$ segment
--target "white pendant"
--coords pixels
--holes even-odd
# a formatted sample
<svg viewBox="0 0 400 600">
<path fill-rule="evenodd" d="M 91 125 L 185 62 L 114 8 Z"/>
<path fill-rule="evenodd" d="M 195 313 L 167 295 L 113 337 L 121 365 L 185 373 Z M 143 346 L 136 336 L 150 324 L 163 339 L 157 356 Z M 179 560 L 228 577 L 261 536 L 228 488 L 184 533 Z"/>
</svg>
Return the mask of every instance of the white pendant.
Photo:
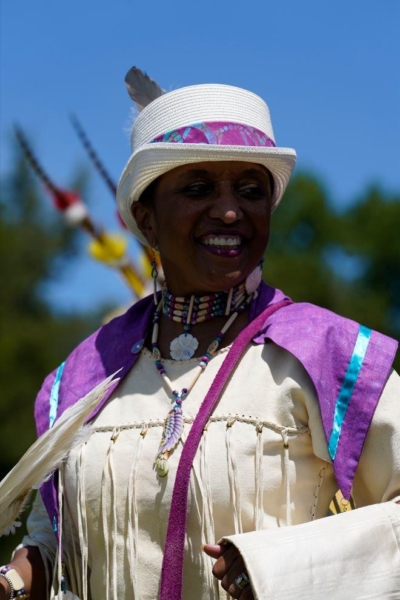
<svg viewBox="0 0 400 600">
<path fill-rule="evenodd" d="M 184 333 L 177 338 L 173 339 L 170 345 L 170 351 L 171 357 L 175 360 L 188 360 L 192 358 L 199 345 L 198 340 L 192 335 L 188 333 Z"/>
<path fill-rule="evenodd" d="M 258 265 L 250 274 L 246 279 L 245 283 L 246 293 L 251 294 L 256 291 L 261 281 L 262 277 L 262 269 Z"/>
</svg>

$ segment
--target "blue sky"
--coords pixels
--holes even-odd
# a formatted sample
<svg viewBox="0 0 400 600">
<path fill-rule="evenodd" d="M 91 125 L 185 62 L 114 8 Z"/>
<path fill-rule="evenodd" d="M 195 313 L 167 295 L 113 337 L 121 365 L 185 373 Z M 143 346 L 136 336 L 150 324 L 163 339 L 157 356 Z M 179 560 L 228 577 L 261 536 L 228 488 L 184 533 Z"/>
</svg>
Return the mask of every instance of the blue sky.
<svg viewBox="0 0 400 600">
<path fill-rule="evenodd" d="M 143 68 L 166 89 L 207 82 L 227 83 L 247 88 L 261 95 L 269 103 L 278 145 L 297 148 L 298 168 L 311 170 L 325 182 L 334 203 L 343 206 L 355 199 L 368 184 L 378 183 L 387 190 L 400 190 L 400 44 L 399 40 L 400 4 L 397 0 L 338 0 L 334 3 L 306 0 L 238 2 L 210 0 L 195 3 L 182 1 L 135 3 L 131 0 L 119 0 L 114 2 L 22 0 L 1 3 L 0 108 L 0 173 L 5 174 L 11 162 L 9 139 L 13 122 L 18 121 L 30 136 L 39 157 L 49 173 L 61 186 L 66 184 L 76 165 L 88 161 L 67 118 L 72 111 L 77 114 L 116 181 L 129 155 L 128 127 L 131 102 L 124 87 L 124 75 L 133 64 Z M 51 286 L 47 293 L 61 309 L 90 308 L 97 300 L 107 300 L 113 303 L 130 302 L 129 292 L 116 275 L 88 258 L 82 248 L 82 257 L 65 272 L 61 282 Z M 116 228 L 112 196 L 93 172 L 88 200 L 95 220 L 112 229 Z"/>
</svg>

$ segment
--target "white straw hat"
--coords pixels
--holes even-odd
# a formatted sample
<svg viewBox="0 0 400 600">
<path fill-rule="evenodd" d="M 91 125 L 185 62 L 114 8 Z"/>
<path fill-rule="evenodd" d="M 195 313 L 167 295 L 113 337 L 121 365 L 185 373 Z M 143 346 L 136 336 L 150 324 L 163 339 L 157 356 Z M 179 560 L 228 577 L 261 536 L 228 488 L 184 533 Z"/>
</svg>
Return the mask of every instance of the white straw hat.
<svg viewBox="0 0 400 600">
<path fill-rule="evenodd" d="M 293 149 L 276 147 L 268 106 L 260 97 L 246 90 L 231 86 L 215 84 L 207 84 L 182 88 L 163 95 L 151 102 L 137 117 L 132 128 L 131 139 L 132 154 L 122 174 L 118 185 L 117 200 L 121 216 L 127 226 L 143 244 L 149 245 L 138 228 L 131 211 L 132 204 L 139 200 L 141 194 L 157 177 L 181 165 L 207 161 L 243 161 L 264 165 L 271 173 L 274 179 L 273 210 L 278 205 L 285 191 L 296 161 L 296 153 Z"/>
</svg>

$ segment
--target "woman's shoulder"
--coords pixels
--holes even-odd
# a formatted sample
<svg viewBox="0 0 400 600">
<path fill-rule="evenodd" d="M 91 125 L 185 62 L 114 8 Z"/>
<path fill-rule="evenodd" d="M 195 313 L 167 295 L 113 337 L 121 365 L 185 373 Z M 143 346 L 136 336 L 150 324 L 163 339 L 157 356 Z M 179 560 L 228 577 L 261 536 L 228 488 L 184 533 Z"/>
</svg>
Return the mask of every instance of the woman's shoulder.
<svg viewBox="0 0 400 600">
<path fill-rule="evenodd" d="M 334 336 L 337 331 L 343 332 L 347 331 L 351 335 L 357 332 L 360 326 L 358 322 L 350 318 L 341 315 L 321 306 L 308 302 L 299 302 L 292 300 L 290 304 L 284 306 L 283 310 L 279 310 L 266 319 L 264 329 L 275 327 L 280 329 L 282 333 L 286 332 L 290 334 L 292 329 L 311 334 L 314 336 L 319 335 L 328 331 Z M 275 304 L 283 300 L 291 300 L 289 296 L 279 289 L 270 286 L 266 283 L 262 282 L 258 297 L 256 301 L 256 312 L 263 310 L 272 304 Z"/>
<path fill-rule="evenodd" d="M 352 319 L 334 312 L 328 309 L 312 303 L 306 302 L 298 302 L 294 301 L 286 307 L 284 311 L 277 311 L 274 321 L 279 322 L 284 322 L 288 325 L 295 322 L 297 327 L 306 328 L 309 330 L 322 326 L 324 329 L 338 326 L 343 329 L 347 329 L 351 331 L 359 327 L 359 323 Z"/>
<path fill-rule="evenodd" d="M 346 356 L 352 353 L 358 338 L 363 335 L 368 337 L 371 346 L 375 346 L 392 356 L 397 347 L 398 342 L 386 335 L 369 328 L 367 324 L 362 324 L 350 318 L 338 314 L 330 310 L 311 303 L 295 301 L 281 309 L 275 312 L 271 317 L 267 318 L 259 336 L 259 340 L 270 338 L 280 345 L 295 347 L 308 347 L 310 351 L 323 348 L 327 351 L 337 350 L 343 352 Z M 281 291 L 275 290 L 275 298 L 286 297 Z"/>
<path fill-rule="evenodd" d="M 132 305 L 127 311 L 122 314 L 117 316 L 102 326 L 78 344 L 66 359 L 65 363 L 71 367 L 75 367 L 81 370 L 83 366 L 86 370 L 93 364 L 93 360 L 97 357 L 102 363 L 106 362 L 109 355 L 119 355 L 127 350 L 127 347 L 132 339 L 136 339 L 137 335 L 143 335 L 148 323 L 148 318 L 149 306 L 152 310 L 152 298 L 148 296 Z"/>
<path fill-rule="evenodd" d="M 107 377 L 118 371 L 127 372 L 134 362 L 134 350 L 139 341 L 144 341 L 153 309 L 152 302 L 152 297 L 146 297 L 135 304 L 122 315 L 111 320 L 80 343 L 71 353 L 64 362 L 46 377 L 35 401 L 35 417 L 39 435 L 48 428 L 49 415 L 53 403 L 57 407 L 52 411 L 58 415 L 68 406 L 76 402 Z"/>
<path fill-rule="evenodd" d="M 371 393 L 378 398 L 388 378 L 398 346 L 397 341 L 362 324 L 321 307 L 308 303 L 293 303 L 276 312 L 271 318 L 266 320 L 263 328 L 254 341 L 260 343 L 264 343 L 270 340 L 295 356 L 305 368 L 316 387 L 320 401 L 329 397 L 335 398 L 339 393 L 341 385 L 359 384 L 364 390 L 371 389 Z"/>
</svg>

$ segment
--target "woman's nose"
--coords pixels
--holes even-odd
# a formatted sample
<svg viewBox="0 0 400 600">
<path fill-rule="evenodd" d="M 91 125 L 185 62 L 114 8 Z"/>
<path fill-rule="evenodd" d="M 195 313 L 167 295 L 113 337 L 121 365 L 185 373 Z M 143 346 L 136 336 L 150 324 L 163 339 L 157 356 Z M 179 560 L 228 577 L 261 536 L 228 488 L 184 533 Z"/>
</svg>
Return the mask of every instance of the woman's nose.
<svg viewBox="0 0 400 600">
<path fill-rule="evenodd" d="M 224 186 L 222 189 L 220 189 L 213 199 L 212 205 L 210 209 L 209 216 L 214 219 L 219 219 L 228 225 L 242 219 L 243 213 L 238 200 L 233 190 Z"/>
</svg>

